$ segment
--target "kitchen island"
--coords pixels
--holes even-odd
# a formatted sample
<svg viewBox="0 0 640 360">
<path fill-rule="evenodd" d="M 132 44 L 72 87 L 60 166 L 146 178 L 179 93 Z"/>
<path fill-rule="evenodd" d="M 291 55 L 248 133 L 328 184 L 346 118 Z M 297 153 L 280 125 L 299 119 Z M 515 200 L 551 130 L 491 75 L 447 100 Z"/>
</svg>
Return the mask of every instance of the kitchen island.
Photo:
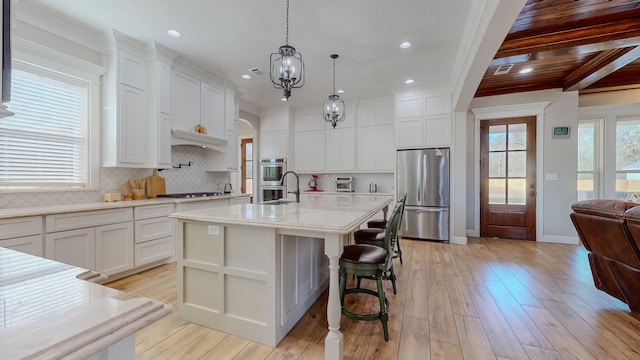
<svg viewBox="0 0 640 360">
<path fill-rule="evenodd" d="M 338 285 L 339 258 L 351 233 L 371 217 L 388 206 L 394 199 L 390 196 L 350 195 L 319 195 L 306 197 L 300 203 L 286 202 L 275 204 L 245 204 L 177 213 L 170 215 L 178 220 L 176 233 L 178 273 L 178 314 L 182 319 L 256 341 L 275 347 L 330 284 L 327 316 L 329 330 L 325 340 L 325 359 L 342 359 L 343 336 L 340 330 L 341 309 Z"/>
</svg>

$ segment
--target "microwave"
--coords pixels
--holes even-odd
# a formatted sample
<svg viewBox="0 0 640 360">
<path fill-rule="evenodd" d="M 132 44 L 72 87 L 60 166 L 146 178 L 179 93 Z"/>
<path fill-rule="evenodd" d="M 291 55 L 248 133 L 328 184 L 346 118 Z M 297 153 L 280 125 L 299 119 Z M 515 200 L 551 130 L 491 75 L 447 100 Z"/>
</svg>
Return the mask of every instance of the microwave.
<svg viewBox="0 0 640 360">
<path fill-rule="evenodd" d="M 339 192 L 354 192 L 354 178 L 352 177 L 337 177 L 335 182 L 336 184 L 336 191 Z"/>
</svg>

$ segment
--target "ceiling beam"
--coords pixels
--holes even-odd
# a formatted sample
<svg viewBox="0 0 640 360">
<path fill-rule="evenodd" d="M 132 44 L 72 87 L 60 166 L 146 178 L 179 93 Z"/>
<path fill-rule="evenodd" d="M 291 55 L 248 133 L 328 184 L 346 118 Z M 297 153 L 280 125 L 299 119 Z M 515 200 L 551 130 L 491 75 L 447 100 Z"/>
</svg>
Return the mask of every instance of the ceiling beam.
<svg viewBox="0 0 640 360">
<path fill-rule="evenodd" d="M 584 46 L 589 44 L 611 42 L 625 41 L 625 39 L 640 37 L 640 18 L 630 19 L 616 23 L 606 23 L 585 27 L 578 27 L 573 29 L 557 31 L 550 33 L 541 33 L 531 36 L 507 38 L 498 50 L 495 56 L 497 58 L 548 51 Z M 626 45 L 621 43 L 616 47 L 622 47 Z"/>
<path fill-rule="evenodd" d="M 580 90 L 585 88 L 612 73 L 624 67 L 634 61 L 640 58 L 640 46 L 608 50 L 602 52 L 576 69 L 563 80 L 563 91 L 571 91 Z"/>
</svg>

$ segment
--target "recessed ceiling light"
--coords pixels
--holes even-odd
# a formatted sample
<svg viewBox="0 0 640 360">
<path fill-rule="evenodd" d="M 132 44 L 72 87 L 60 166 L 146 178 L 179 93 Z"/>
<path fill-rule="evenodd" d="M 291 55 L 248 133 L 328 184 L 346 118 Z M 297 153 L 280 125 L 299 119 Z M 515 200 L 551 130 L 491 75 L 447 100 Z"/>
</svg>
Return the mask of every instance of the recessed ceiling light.
<svg viewBox="0 0 640 360">
<path fill-rule="evenodd" d="M 182 33 L 179 31 L 177 30 L 171 29 L 167 31 L 168 35 L 175 38 L 178 38 L 182 36 Z"/>
<path fill-rule="evenodd" d="M 242 75 L 242 78 L 246 80 L 252 79 L 251 78 L 251 76 L 247 74 L 243 74 L 245 75 Z"/>
<path fill-rule="evenodd" d="M 405 84 L 410 84 L 414 83 L 414 80 L 412 79 L 407 79 L 406 81 L 405 79 Z"/>
<path fill-rule="evenodd" d="M 287 102 L 288 100 L 289 99 L 285 96 L 282 96 L 280 100 L 283 102 Z"/>
<path fill-rule="evenodd" d="M 339 94 L 342 94 L 346 91 L 342 89 L 338 89 L 336 92 Z"/>
<path fill-rule="evenodd" d="M 400 45 L 400 47 L 404 49 L 408 48 L 412 46 L 412 43 L 407 41 L 406 42 L 402 42 Z"/>
<path fill-rule="evenodd" d="M 525 74 L 533 71 L 533 68 L 529 67 L 525 68 L 524 68 L 519 71 L 520 74 Z"/>
</svg>

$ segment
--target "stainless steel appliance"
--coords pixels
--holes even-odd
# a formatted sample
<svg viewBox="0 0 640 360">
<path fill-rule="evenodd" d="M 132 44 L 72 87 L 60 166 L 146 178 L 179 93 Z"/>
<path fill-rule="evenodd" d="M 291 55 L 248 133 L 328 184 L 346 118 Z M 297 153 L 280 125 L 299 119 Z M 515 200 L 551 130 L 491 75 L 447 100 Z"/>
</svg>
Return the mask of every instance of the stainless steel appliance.
<svg viewBox="0 0 640 360">
<path fill-rule="evenodd" d="M 450 186 L 449 177 L 450 173 L 449 148 L 398 150 L 397 155 L 397 182 L 396 186 L 398 197 L 405 193 L 407 197 L 403 219 L 399 235 L 404 237 L 421 239 L 449 241 L 449 208 Z"/>
<path fill-rule="evenodd" d="M 286 198 L 287 190 L 286 186 L 261 186 L 261 202 L 268 201 L 277 200 L 281 199 Z"/>
<path fill-rule="evenodd" d="M 287 171 L 286 166 L 286 158 L 270 158 L 266 159 L 260 159 L 260 186 L 276 186 L 280 185 L 280 180 L 283 174 Z"/>
<path fill-rule="evenodd" d="M 225 183 L 224 188 L 224 193 L 227 194 L 231 193 L 232 191 L 232 184 L 230 183 Z"/>
<path fill-rule="evenodd" d="M 336 191 L 339 192 L 353 192 L 354 190 L 354 181 L 353 177 L 337 177 L 335 182 L 336 184 Z"/>
</svg>

